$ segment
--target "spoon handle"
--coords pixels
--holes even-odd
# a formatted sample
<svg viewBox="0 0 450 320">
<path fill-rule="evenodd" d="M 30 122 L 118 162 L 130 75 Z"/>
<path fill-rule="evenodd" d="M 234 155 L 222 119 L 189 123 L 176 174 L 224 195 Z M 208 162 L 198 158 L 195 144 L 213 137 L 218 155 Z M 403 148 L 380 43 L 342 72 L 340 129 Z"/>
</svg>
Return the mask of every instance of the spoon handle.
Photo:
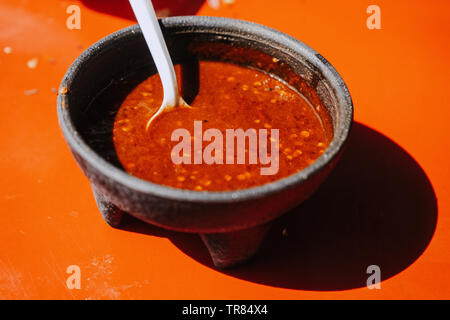
<svg viewBox="0 0 450 320">
<path fill-rule="evenodd" d="M 167 48 L 157 17 L 152 4 L 150 0 L 129 0 L 130 3 L 141 29 L 148 46 L 157 69 L 160 76 L 164 92 L 164 96 L 163 105 L 168 106 L 175 106 L 179 104 L 180 98 L 177 81 L 172 61 Z"/>
</svg>

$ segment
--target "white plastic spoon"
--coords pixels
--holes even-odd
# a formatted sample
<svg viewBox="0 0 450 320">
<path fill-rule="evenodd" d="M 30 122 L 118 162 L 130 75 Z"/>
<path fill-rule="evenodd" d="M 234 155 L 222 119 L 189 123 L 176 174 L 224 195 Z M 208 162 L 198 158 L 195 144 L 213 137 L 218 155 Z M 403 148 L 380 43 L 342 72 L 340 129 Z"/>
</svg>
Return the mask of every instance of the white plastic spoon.
<svg viewBox="0 0 450 320">
<path fill-rule="evenodd" d="M 150 51 L 160 77 L 162 83 L 164 95 L 162 104 L 158 110 L 149 120 L 146 127 L 148 130 L 149 125 L 157 116 L 178 106 L 190 107 L 181 96 L 178 87 L 177 79 L 172 61 L 170 56 L 155 12 L 152 4 L 150 0 L 129 0 L 130 3 L 141 29 L 148 47 Z"/>
</svg>

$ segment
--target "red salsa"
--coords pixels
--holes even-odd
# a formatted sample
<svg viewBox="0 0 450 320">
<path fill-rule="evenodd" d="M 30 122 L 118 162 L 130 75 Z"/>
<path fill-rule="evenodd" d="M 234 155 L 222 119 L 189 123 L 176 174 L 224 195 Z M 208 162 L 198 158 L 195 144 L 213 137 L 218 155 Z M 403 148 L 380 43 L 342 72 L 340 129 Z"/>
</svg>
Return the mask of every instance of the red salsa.
<svg viewBox="0 0 450 320">
<path fill-rule="evenodd" d="M 161 105 L 163 96 L 162 86 L 158 74 L 153 75 L 136 87 L 123 102 L 115 118 L 113 133 L 113 140 L 118 158 L 124 168 L 129 174 L 155 183 L 178 188 L 202 191 L 219 191 L 241 189 L 265 184 L 293 174 L 305 168 L 317 159 L 326 149 L 332 138 L 329 116 L 321 105 L 313 106 L 298 92 L 283 82 L 262 71 L 225 62 L 199 61 L 198 92 L 191 104 L 192 108 L 179 108 L 162 114 L 146 129 L 147 122 L 151 116 Z M 236 149 L 233 164 L 204 163 L 195 164 L 193 160 L 195 149 L 182 155 L 190 158 L 190 163 L 174 163 L 172 153 L 179 141 L 172 141 L 172 134 L 176 129 L 183 128 L 190 132 L 194 141 L 194 121 L 202 126 L 203 133 L 209 129 L 217 129 L 223 133 L 223 156 L 227 154 L 225 138 L 227 129 L 254 129 L 257 133 L 266 128 L 268 154 L 275 151 L 271 149 L 272 129 L 278 129 L 279 156 L 277 157 L 278 169 L 275 174 L 263 175 L 260 169 L 269 165 L 260 163 L 249 163 L 249 141 L 245 150 L 246 162 L 238 165 Z M 201 148 L 202 153 L 210 142 L 203 141 Z M 177 73 L 180 78 L 180 71 L 177 65 Z"/>
</svg>

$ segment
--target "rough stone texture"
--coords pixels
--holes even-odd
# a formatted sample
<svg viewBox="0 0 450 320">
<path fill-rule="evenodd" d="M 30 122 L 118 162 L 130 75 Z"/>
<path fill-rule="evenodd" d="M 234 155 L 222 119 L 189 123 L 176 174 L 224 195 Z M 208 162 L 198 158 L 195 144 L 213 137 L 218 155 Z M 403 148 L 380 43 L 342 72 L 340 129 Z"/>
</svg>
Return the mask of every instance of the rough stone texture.
<svg viewBox="0 0 450 320">
<path fill-rule="evenodd" d="M 120 227 L 124 213 L 118 208 L 113 204 L 107 200 L 104 196 L 99 193 L 93 187 L 93 193 L 99 210 L 102 216 L 107 223 L 111 226 L 116 228 Z"/>
<path fill-rule="evenodd" d="M 227 233 L 201 234 L 201 237 L 208 249 L 215 266 L 219 268 L 227 268 L 235 266 L 248 260 L 256 254 L 260 247 L 266 235 L 270 229 L 271 224 L 267 223 L 253 228 Z"/>
</svg>

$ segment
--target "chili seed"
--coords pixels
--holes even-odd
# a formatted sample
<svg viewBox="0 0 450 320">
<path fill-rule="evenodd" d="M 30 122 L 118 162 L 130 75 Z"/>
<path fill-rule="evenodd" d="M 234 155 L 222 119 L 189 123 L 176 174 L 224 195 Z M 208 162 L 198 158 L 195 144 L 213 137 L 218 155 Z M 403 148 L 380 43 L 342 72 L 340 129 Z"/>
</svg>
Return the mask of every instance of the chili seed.
<svg viewBox="0 0 450 320">
<path fill-rule="evenodd" d="M 306 138 L 310 136 L 310 133 L 309 132 L 304 130 L 305 131 L 301 131 L 301 135 Z"/>
</svg>

